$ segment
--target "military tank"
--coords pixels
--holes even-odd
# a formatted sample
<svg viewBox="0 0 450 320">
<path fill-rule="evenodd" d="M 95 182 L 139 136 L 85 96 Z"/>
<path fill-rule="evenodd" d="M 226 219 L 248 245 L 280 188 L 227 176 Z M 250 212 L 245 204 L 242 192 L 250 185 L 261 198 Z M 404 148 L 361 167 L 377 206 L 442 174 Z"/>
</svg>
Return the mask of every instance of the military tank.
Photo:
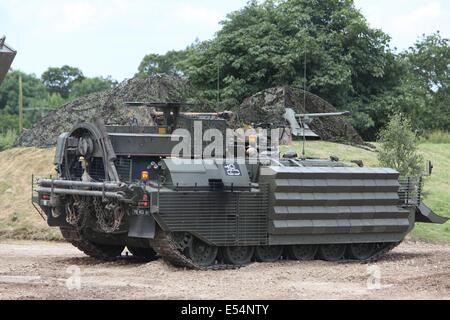
<svg viewBox="0 0 450 320">
<path fill-rule="evenodd" d="M 174 155 L 174 149 L 183 137 L 178 131 L 203 139 L 195 131 L 199 125 L 226 134 L 228 113 L 202 114 L 181 112 L 185 104 L 173 103 L 155 104 L 129 103 L 128 106 L 145 106 L 151 108 L 154 126 L 140 126 L 135 119 L 127 126 L 107 126 L 100 120 L 90 123 L 81 123 L 58 138 L 55 158 L 56 176 L 44 178 L 33 177 L 33 204 L 50 226 L 60 228 L 64 238 L 89 256 L 106 261 L 119 259 L 125 247 L 136 257 L 149 261 L 160 258 L 178 267 L 202 270 L 235 268 L 247 265 L 253 261 L 274 262 L 282 259 L 339 261 L 344 260 L 373 261 L 399 245 L 418 222 L 433 223 L 444 223 L 448 220 L 437 216 L 421 200 L 421 178 L 400 179 L 398 171 L 387 168 L 366 168 L 358 161 L 358 166 L 341 163 L 335 156 L 328 159 L 310 159 L 289 152 L 281 157 L 271 136 L 264 142 L 269 148 L 260 148 L 264 140 L 257 135 L 249 135 L 240 140 L 234 136 L 221 142 L 227 150 L 242 147 L 246 152 L 232 159 L 212 152 L 210 156 L 204 155 L 212 138 L 196 146 L 189 145 Z"/>
</svg>

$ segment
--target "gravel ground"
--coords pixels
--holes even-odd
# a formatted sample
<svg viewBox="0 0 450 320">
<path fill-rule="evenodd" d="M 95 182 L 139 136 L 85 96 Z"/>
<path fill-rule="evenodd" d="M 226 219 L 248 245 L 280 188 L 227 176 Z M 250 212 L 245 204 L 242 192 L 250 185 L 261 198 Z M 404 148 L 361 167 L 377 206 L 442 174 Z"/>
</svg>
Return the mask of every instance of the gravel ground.
<svg viewBox="0 0 450 320">
<path fill-rule="evenodd" d="M 450 245 L 418 243 L 407 241 L 375 264 L 310 262 L 305 263 L 293 262 L 283 262 L 272 264 L 255 264 L 239 270 L 202 272 L 176 269 L 160 261 L 145 264 L 125 259 L 115 263 L 102 263 L 85 256 L 70 245 L 62 243 L 32 242 L 0 242 L 0 299 L 20 299 L 248 299 L 252 300 L 269 299 L 291 300 L 298 299 L 450 299 Z"/>
</svg>

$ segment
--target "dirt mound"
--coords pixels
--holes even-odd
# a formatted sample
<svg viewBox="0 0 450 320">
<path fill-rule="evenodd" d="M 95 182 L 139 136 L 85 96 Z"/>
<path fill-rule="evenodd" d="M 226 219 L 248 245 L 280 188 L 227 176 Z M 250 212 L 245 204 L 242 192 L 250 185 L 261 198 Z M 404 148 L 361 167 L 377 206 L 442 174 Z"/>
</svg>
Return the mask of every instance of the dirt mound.
<svg viewBox="0 0 450 320">
<path fill-rule="evenodd" d="M 286 86 L 271 88 L 260 92 L 244 100 L 240 107 L 235 109 L 237 124 L 240 125 L 244 124 L 269 122 L 279 125 L 285 125 L 285 121 L 283 117 L 286 108 L 292 108 L 298 113 L 330 113 L 337 112 L 336 108 L 329 103 L 312 93 L 306 92 L 306 105 L 304 102 L 304 90 Z M 365 143 L 350 123 L 343 117 L 328 117 L 314 120 L 310 126 L 313 131 L 320 136 L 323 141 L 343 142 L 360 145 Z"/>
<path fill-rule="evenodd" d="M 92 122 L 96 117 L 104 120 L 106 124 L 125 125 L 129 124 L 131 119 L 136 118 L 140 125 L 150 125 L 151 119 L 148 108 L 143 107 L 137 108 L 126 107 L 124 103 L 130 101 L 161 102 L 173 102 L 200 101 L 195 95 L 194 90 L 186 79 L 180 77 L 165 75 L 155 75 L 147 78 L 135 78 L 124 82 L 114 89 L 92 94 L 72 101 L 64 105 L 56 111 L 48 115 L 35 124 L 33 128 L 23 132 L 17 140 L 15 146 L 34 147 L 45 147 L 54 146 L 59 135 L 70 130 L 74 125 L 80 122 Z M 283 117 L 286 107 L 290 107 L 301 113 L 337 112 L 335 108 L 322 99 L 310 93 L 307 93 L 306 106 L 303 106 L 303 91 L 287 87 L 278 87 L 265 90 L 245 100 L 241 105 L 235 100 L 228 100 L 218 104 L 202 101 L 200 106 L 187 111 L 205 112 L 231 110 L 236 114 L 235 121 L 230 125 L 234 126 L 253 123 L 270 122 L 285 124 Z M 364 142 L 351 125 L 343 117 L 335 117 L 315 120 L 311 127 L 323 140 L 356 144 L 363 144 Z"/>
<path fill-rule="evenodd" d="M 125 125 L 130 123 L 130 119 L 136 118 L 140 124 L 147 125 L 150 118 L 148 108 L 130 108 L 125 106 L 124 102 L 134 101 L 157 102 L 185 102 L 193 96 L 193 91 L 187 80 L 179 77 L 164 75 L 155 75 L 147 78 L 136 78 L 123 82 L 116 88 L 82 97 L 72 101 L 64 105 L 56 111 L 48 115 L 35 124 L 33 128 L 25 131 L 20 135 L 16 142 L 16 146 L 37 147 L 47 147 L 55 145 L 57 137 L 63 132 L 69 131 L 74 125 L 80 122 L 92 121 L 96 118 L 102 118 L 106 124 L 110 124 Z"/>
</svg>

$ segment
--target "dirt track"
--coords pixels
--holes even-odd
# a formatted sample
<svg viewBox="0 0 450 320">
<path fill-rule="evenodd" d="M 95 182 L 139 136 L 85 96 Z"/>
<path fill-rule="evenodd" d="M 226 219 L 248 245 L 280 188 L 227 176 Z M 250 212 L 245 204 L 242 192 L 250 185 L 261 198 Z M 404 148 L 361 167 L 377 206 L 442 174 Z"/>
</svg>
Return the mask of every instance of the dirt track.
<svg viewBox="0 0 450 320">
<path fill-rule="evenodd" d="M 85 256 L 67 244 L 38 242 L 1 242 L 0 247 L 0 299 L 7 299 L 253 299 L 432 299 L 450 299 L 450 245 L 437 245 L 408 242 L 403 244 L 376 264 L 340 263 L 334 264 L 318 261 L 305 263 L 291 262 L 284 262 L 276 264 L 255 264 L 240 270 L 212 272 L 203 272 L 178 270 L 160 261 L 147 264 L 123 260 L 115 263 L 101 263 Z M 67 278 L 70 287 L 77 286 L 76 271 L 81 271 L 81 290 L 67 288 Z"/>
</svg>

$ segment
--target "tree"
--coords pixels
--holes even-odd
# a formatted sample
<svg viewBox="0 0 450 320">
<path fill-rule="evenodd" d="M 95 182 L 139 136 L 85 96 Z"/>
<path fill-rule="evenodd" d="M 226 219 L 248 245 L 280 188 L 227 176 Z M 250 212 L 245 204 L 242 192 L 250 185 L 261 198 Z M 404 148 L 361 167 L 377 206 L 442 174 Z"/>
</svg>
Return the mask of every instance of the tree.
<svg viewBox="0 0 450 320">
<path fill-rule="evenodd" d="M 28 74 L 15 70 L 8 73 L 0 89 L 0 131 L 10 129 L 17 130 L 19 121 L 18 117 L 19 113 L 18 107 L 19 85 L 19 76 L 21 76 L 23 84 L 24 106 L 25 112 L 24 116 L 25 122 L 25 127 L 30 127 L 43 112 L 48 112 L 48 110 L 56 107 L 62 105 L 65 101 L 58 93 L 50 94 L 39 78 L 32 74 Z"/>
<path fill-rule="evenodd" d="M 405 56 L 411 64 L 414 73 L 422 79 L 427 85 L 429 92 L 435 92 L 450 87 L 450 40 L 442 38 L 439 32 L 426 36 L 424 34 L 422 39 L 416 42 L 415 45 L 406 52 Z"/>
<path fill-rule="evenodd" d="M 355 108 L 353 119 L 356 126 L 361 131 L 364 121 L 373 121 L 373 125 L 363 130 L 365 138 L 375 136 L 378 129 L 387 126 L 390 114 L 400 113 L 408 116 L 412 126 L 420 135 L 432 130 L 450 131 L 450 125 L 450 47 L 450 40 L 442 38 L 439 32 L 419 39 L 412 47 L 396 56 L 394 61 L 388 64 L 390 71 L 386 73 L 390 77 L 384 77 L 385 82 L 383 91 L 366 99 L 363 115 Z M 364 114 L 369 114 L 370 118 L 364 118 Z"/>
<path fill-rule="evenodd" d="M 449 131 L 450 129 L 450 40 L 442 38 L 439 32 L 426 36 L 419 40 L 408 50 L 402 53 L 400 57 L 408 67 L 407 71 L 404 75 L 405 82 L 412 84 L 412 95 L 419 99 L 423 99 L 423 106 L 419 116 L 419 121 L 414 121 L 420 129 L 437 129 Z"/>
<path fill-rule="evenodd" d="M 3 83 L 0 87 L 0 109 L 13 114 L 18 114 L 19 79 L 19 76 L 22 76 L 24 100 L 24 107 L 27 108 L 31 107 L 30 103 L 31 99 L 44 98 L 48 95 L 46 88 L 36 76 L 32 74 L 27 74 L 20 71 L 14 70 L 8 73 Z"/>
<path fill-rule="evenodd" d="M 52 67 L 42 74 L 41 78 L 44 84 L 47 88 L 50 93 L 56 93 L 60 94 L 64 98 L 68 98 L 72 87 L 76 83 L 82 81 L 84 78 L 82 71 L 80 69 L 72 67 L 66 65 L 60 68 L 54 68 Z"/>
<path fill-rule="evenodd" d="M 163 74 L 176 75 L 180 76 L 184 74 L 183 66 L 182 62 L 186 60 L 187 55 L 189 49 L 182 51 L 170 51 L 163 55 L 155 54 L 150 54 L 145 56 L 140 65 L 138 69 L 138 76 L 149 76 L 155 74 Z"/>
<path fill-rule="evenodd" d="M 79 97 L 93 93 L 102 91 L 107 90 L 113 88 L 117 85 L 117 81 L 113 80 L 109 77 L 107 78 L 98 77 L 94 78 L 86 78 L 73 84 L 70 95 L 71 98 L 75 98 Z"/>
<path fill-rule="evenodd" d="M 28 74 L 18 71 L 10 71 L 7 75 L 0 89 L 0 110 L 7 113 L 19 115 L 18 105 L 19 89 L 19 76 L 22 76 L 24 101 L 24 108 L 28 108 L 32 107 L 32 101 L 36 99 L 44 99 L 49 96 L 46 88 L 36 76 L 32 74 Z"/>
<path fill-rule="evenodd" d="M 375 117 L 376 106 L 369 106 L 399 81 L 400 71 L 394 54 L 389 48 L 390 37 L 380 30 L 370 28 L 365 18 L 355 7 L 352 0 L 298 0 L 268 1 L 261 2 L 251 1 L 242 9 L 229 14 L 215 38 L 198 44 L 187 57 L 185 73 L 194 85 L 204 93 L 205 97 L 211 99 L 217 97 L 217 82 L 219 74 L 223 98 L 236 98 L 240 100 L 261 90 L 277 85 L 292 85 L 304 87 L 304 65 L 306 56 L 307 89 L 329 101 L 339 109 L 351 108 L 359 120 L 356 124 L 362 133 L 374 137 L 381 125 Z"/>
<path fill-rule="evenodd" d="M 54 92 L 46 87 L 41 80 L 34 75 L 12 70 L 7 75 L 0 89 L 0 132 L 10 129 L 17 130 L 19 121 L 18 99 L 19 91 L 19 76 L 21 76 L 23 83 L 24 105 L 24 125 L 29 128 L 43 115 L 45 115 L 67 102 L 67 98 L 62 97 L 59 92 Z M 75 98 L 95 92 L 109 89 L 117 85 L 116 81 L 110 78 L 86 78 L 72 82 L 70 92 L 70 98 Z"/>
<path fill-rule="evenodd" d="M 410 121 L 404 118 L 399 114 L 395 114 L 391 119 L 387 127 L 382 130 L 379 135 L 379 142 L 382 144 L 378 154 L 380 165 L 398 170 L 403 177 L 417 177 L 421 175 L 424 160 L 418 151 L 418 140 L 412 129 Z"/>
</svg>

